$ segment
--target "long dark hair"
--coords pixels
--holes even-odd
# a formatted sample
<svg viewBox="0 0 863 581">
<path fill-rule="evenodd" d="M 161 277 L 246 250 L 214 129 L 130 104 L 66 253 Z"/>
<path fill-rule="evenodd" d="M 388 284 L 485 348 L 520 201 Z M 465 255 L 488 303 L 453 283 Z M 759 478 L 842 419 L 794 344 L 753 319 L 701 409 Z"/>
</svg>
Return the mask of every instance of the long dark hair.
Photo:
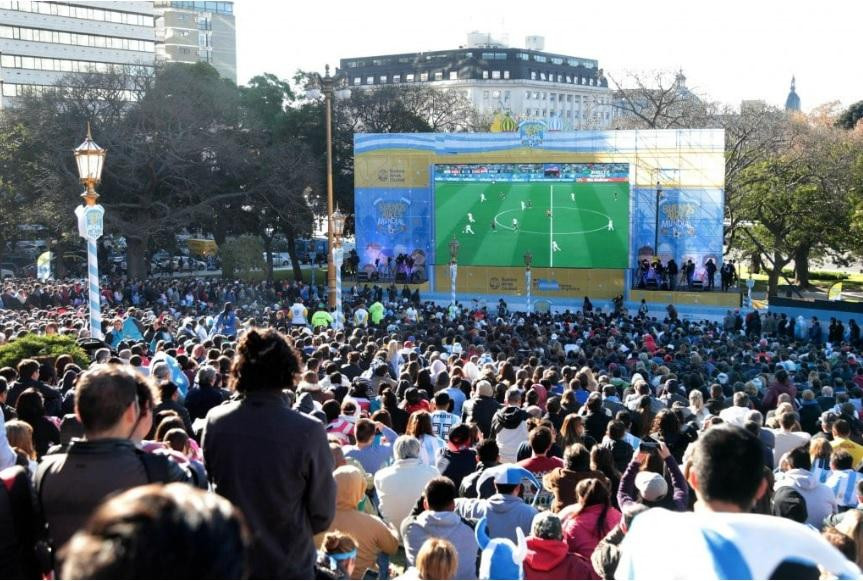
<svg viewBox="0 0 863 581">
<path fill-rule="evenodd" d="M 589 478 L 580 481 L 576 486 L 576 497 L 579 503 L 579 509 L 575 513 L 576 515 L 588 507 L 595 505 L 601 505 L 601 510 L 596 522 L 595 532 L 600 537 L 606 534 L 610 527 L 607 527 L 606 519 L 608 511 L 611 506 L 609 491 L 604 482 L 595 478 Z"/>
</svg>

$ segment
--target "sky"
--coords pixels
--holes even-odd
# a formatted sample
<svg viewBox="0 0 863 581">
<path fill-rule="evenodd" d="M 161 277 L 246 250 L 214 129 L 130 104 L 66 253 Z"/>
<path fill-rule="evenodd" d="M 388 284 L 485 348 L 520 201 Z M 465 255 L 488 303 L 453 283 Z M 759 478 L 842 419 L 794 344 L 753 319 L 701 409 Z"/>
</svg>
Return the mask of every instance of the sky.
<svg viewBox="0 0 863 581">
<path fill-rule="evenodd" d="M 772 105 L 783 106 L 794 74 L 804 111 L 837 99 L 845 106 L 863 99 L 863 67 L 860 63 L 860 31 L 863 26 L 863 0 L 823 0 L 807 2 L 799 0 L 702 0 L 608 1 L 548 0 L 532 1 L 438 0 L 419 2 L 386 0 L 336 1 L 235 0 L 239 83 L 265 71 L 289 79 L 297 69 L 323 71 L 325 63 L 335 67 L 341 58 L 397 53 L 452 49 L 465 44 L 468 31 L 490 32 L 494 38 L 506 36 L 511 47 L 523 47 L 525 35 L 544 35 L 546 51 L 596 60 L 611 77 L 625 79 L 629 73 L 683 70 L 693 92 L 736 107 L 743 99 L 761 99 Z"/>
</svg>

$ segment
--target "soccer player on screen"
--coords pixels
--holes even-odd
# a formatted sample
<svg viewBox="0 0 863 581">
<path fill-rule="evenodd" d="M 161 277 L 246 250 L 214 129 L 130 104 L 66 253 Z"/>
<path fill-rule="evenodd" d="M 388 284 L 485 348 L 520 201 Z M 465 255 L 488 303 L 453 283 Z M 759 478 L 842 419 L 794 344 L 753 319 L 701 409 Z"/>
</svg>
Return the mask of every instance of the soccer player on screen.
<svg viewBox="0 0 863 581">
<path fill-rule="evenodd" d="M 552 241 L 552 251 L 554 252 L 558 252 L 561 250 L 556 241 Z"/>
<path fill-rule="evenodd" d="M 609 219 L 607 227 L 608 232 L 609 231 L 614 231 L 613 219 Z"/>
<path fill-rule="evenodd" d="M 546 217 L 548 218 L 553 218 L 552 209 L 550 208 L 546 210 Z"/>
<path fill-rule="evenodd" d="M 474 235 L 475 233 L 472 229 L 471 225 L 467 224 L 463 229 L 463 234 L 467 234 Z"/>
<path fill-rule="evenodd" d="M 576 200 L 576 196 L 575 192 L 571 192 L 570 195 L 572 202 L 575 202 Z"/>
<path fill-rule="evenodd" d="M 496 231 L 496 223 L 493 219 L 490 224 L 490 227 L 491 231 Z"/>
<path fill-rule="evenodd" d="M 526 203 L 523 201 L 520 202 L 521 206 L 521 210 L 524 211 L 526 210 Z"/>
<path fill-rule="evenodd" d="M 512 221 L 512 229 L 516 231 L 519 229 L 519 224 L 517 218 L 513 218 Z"/>
<path fill-rule="evenodd" d="M 475 223 L 475 220 L 472 214 L 472 213 L 468 212 L 467 216 L 469 223 Z"/>
<path fill-rule="evenodd" d="M 481 193 L 480 198 L 480 202 L 482 203 L 486 202 L 486 197 L 484 193 Z"/>
</svg>

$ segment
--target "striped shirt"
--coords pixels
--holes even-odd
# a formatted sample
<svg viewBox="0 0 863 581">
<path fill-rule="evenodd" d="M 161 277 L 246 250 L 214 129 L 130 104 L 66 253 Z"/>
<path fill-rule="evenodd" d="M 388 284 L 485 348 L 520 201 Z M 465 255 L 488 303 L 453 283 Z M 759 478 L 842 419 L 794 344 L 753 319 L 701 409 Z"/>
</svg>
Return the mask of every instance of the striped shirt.
<svg viewBox="0 0 863 581">
<path fill-rule="evenodd" d="M 857 506 L 856 484 L 862 475 L 851 468 L 844 470 L 836 470 L 827 478 L 826 485 L 835 493 L 837 504 L 840 508 L 853 507 Z"/>
</svg>

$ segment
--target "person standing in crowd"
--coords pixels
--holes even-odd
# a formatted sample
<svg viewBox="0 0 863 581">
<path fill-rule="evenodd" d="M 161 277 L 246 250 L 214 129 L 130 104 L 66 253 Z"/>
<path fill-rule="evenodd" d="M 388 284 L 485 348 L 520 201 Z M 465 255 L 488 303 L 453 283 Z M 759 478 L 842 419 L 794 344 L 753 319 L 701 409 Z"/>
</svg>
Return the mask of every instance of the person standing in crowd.
<svg viewBox="0 0 863 581">
<path fill-rule="evenodd" d="M 66 453 L 47 455 L 39 466 L 35 479 L 36 494 L 43 511 L 53 547 L 58 550 L 81 528 L 98 505 L 111 494 L 150 483 L 188 482 L 191 475 L 163 456 L 143 452 L 137 446 L 152 427 L 155 391 L 148 379 L 126 367 L 114 365 L 95 366 L 83 374 L 76 387 L 75 414 L 83 429 L 85 438 L 72 441 Z"/>
<path fill-rule="evenodd" d="M 501 461 L 505 463 L 514 463 L 517 459 L 517 451 L 520 444 L 528 438 L 527 419 L 527 414 L 521 407 L 522 392 L 516 387 L 511 387 L 506 392 L 505 396 L 506 406 L 496 412 L 492 420 L 491 435 L 496 438 L 500 452 Z"/>
<path fill-rule="evenodd" d="M 204 430 L 203 443 L 205 466 L 214 490 L 235 504 L 241 510 L 255 534 L 250 551 L 251 577 L 312 578 L 317 553 L 312 536 L 327 530 L 335 515 L 335 482 L 332 475 L 333 463 L 323 424 L 314 419 L 294 411 L 287 405 L 283 391 L 293 389 L 295 376 L 300 372 L 302 358 L 281 334 L 273 330 L 260 331 L 253 328 L 240 339 L 230 375 L 232 388 L 244 398 L 210 409 Z"/>
<path fill-rule="evenodd" d="M 697 496 L 696 511 L 681 513 L 658 509 L 651 510 L 636 517 L 620 546 L 620 557 L 616 579 L 683 578 L 717 579 L 820 578 L 822 569 L 839 577 L 855 577 L 861 574 L 859 568 L 823 539 L 817 531 L 787 519 L 748 513 L 766 491 L 761 445 L 757 438 L 741 427 L 720 425 L 709 428 L 696 443 L 688 479 Z M 655 540 L 672 533 L 677 540 L 676 559 L 656 559 Z"/>
</svg>

